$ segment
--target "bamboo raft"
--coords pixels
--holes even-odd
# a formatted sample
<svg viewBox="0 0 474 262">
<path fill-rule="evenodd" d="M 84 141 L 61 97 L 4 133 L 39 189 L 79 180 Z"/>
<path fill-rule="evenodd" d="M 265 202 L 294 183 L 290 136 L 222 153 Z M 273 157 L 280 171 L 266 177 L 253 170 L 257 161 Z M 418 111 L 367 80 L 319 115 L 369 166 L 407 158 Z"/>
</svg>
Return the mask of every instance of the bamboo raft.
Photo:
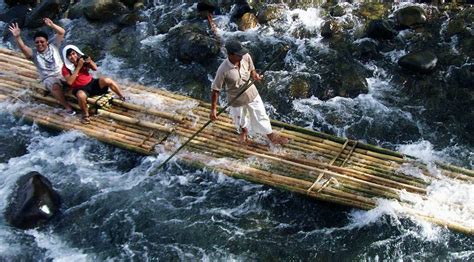
<svg viewBox="0 0 474 262">
<path fill-rule="evenodd" d="M 226 175 L 305 195 L 320 200 L 366 210 L 374 209 L 381 200 L 387 199 L 396 202 L 400 213 L 416 217 L 465 234 L 474 234 L 474 226 L 462 219 L 448 218 L 424 210 L 412 199 L 428 200 L 431 185 L 443 179 L 471 186 L 474 180 L 474 171 L 442 163 L 436 163 L 438 174 L 432 174 L 428 166 L 415 158 L 375 146 L 325 134 L 277 121 L 272 121 L 273 126 L 281 135 L 290 139 L 290 144 L 274 147 L 258 141 L 246 146 L 239 145 L 235 129 L 228 115 L 222 114 L 219 119 L 190 142 L 185 150 L 177 155 L 179 160 L 218 171 Z M 86 125 L 80 123 L 80 115 L 68 116 L 52 96 L 45 94 L 44 88 L 38 81 L 35 66 L 17 52 L 0 48 L 0 101 L 15 104 L 14 109 L 9 111 L 25 119 L 47 127 L 59 130 L 77 130 L 100 141 L 145 155 L 154 155 L 166 152 L 170 153 L 191 136 L 209 119 L 210 104 L 155 88 L 150 88 L 136 84 L 122 84 L 122 88 L 130 99 L 127 103 L 114 98 L 110 108 L 96 108 L 90 124 Z M 464 203 L 451 203 L 448 208 L 466 210 L 472 214 L 472 208 Z M 407 167 L 416 169 L 423 176 L 419 177 L 406 174 Z M 69 101 L 78 112 L 80 108 L 72 96 L 67 96 Z M 87 98 L 92 109 L 99 98 Z"/>
</svg>

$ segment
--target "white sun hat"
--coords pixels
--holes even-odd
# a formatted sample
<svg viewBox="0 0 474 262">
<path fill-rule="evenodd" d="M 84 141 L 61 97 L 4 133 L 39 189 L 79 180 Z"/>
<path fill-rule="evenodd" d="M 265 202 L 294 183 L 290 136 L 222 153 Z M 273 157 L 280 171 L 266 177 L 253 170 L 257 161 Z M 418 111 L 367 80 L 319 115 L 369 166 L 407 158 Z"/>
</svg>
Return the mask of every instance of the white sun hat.
<svg viewBox="0 0 474 262">
<path fill-rule="evenodd" d="M 62 53 L 64 64 L 71 72 L 74 71 L 75 67 L 73 63 L 70 62 L 67 58 L 66 54 L 68 49 L 73 49 L 78 55 L 83 56 L 84 54 L 77 46 L 73 45 L 67 45 L 63 48 Z"/>
</svg>

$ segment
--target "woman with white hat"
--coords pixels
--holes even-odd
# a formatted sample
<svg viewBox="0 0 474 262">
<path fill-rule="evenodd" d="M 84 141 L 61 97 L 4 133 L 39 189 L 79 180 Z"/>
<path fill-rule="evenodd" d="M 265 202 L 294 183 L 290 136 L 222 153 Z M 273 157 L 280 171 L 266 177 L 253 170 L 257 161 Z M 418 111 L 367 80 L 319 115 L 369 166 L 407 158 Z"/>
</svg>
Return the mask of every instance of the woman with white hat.
<svg viewBox="0 0 474 262">
<path fill-rule="evenodd" d="M 76 96 L 80 107 L 83 113 L 82 122 L 86 124 L 90 123 L 89 114 L 87 106 L 87 97 L 89 96 L 102 95 L 108 93 L 108 88 L 118 95 L 121 100 L 126 100 L 116 82 L 107 77 L 93 78 L 89 73 L 89 69 L 96 71 L 98 66 L 96 64 L 91 58 L 87 56 L 77 47 L 73 45 L 67 45 L 62 51 L 64 63 L 62 70 L 62 75 L 64 76 L 67 83 L 72 89 L 73 94 Z"/>
</svg>

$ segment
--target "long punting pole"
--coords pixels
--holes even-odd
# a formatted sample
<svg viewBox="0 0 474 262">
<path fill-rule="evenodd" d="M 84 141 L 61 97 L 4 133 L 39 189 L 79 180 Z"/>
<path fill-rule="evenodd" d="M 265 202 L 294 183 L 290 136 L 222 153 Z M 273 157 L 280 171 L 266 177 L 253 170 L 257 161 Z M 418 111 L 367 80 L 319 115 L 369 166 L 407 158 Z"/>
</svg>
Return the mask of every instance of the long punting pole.
<svg viewBox="0 0 474 262">
<path fill-rule="evenodd" d="M 150 176 L 156 175 L 157 171 L 163 167 L 170 160 L 182 149 L 192 140 L 200 133 L 211 123 L 214 121 L 210 119 L 184 143 L 177 149 L 163 162 L 156 168 L 150 172 Z M 250 78 L 249 79 L 241 88 L 241 90 L 234 99 L 231 100 L 226 106 L 222 108 L 217 112 L 217 116 L 218 116 L 223 112 L 241 96 L 254 82 L 254 80 Z M 287 49 L 288 48 L 284 47 L 279 52 L 269 63 L 264 69 L 261 73 L 263 75 L 279 58 Z"/>
</svg>

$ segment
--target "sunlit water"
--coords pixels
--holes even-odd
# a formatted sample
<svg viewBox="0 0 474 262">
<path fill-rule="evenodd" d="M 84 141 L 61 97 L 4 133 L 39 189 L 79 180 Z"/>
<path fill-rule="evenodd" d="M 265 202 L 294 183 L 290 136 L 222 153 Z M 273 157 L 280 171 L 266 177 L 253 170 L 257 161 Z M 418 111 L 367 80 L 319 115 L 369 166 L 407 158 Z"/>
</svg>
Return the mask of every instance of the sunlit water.
<svg viewBox="0 0 474 262">
<path fill-rule="evenodd" d="M 145 157 L 103 144 L 76 132 L 58 132 L 41 128 L 13 117 L 7 110 L 0 114 L 0 210 L 4 210 L 14 184 L 20 176 L 30 171 L 37 171 L 48 177 L 61 195 L 63 202 L 61 215 L 44 227 L 24 231 L 12 228 L 0 216 L 0 259 L 10 261 L 31 261 L 164 260 L 206 261 L 223 260 L 371 260 L 474 260 L 474 238 L 453 232 L 400 214 L 399 204 L 382 199 L 374 210 L 362 211 L 320 202 L 301 196 L 230 178 L 207 169 L 199 169 L 174 161 L 153 177 L 148 176 L 151 170 L 167 157 L 165 153 L 155 157 Z M 315 97 L 293 101 L 290 116 L 281 116 L 274 104 L 266 104 L 271 115 L 309 128 L 384 146 L 415 156 L 430 166 L 436 160 L 451 162 L 473 169 L 473 148 L 457 143 L 456 136 L 451 136 L 452 143 L 441 143 L 429 135 L 429 119 L 423 119 L 419 113 L 424 108 L 404 104 L 397 88 L 390 83 L 390 74 L 367 62 L 364 66 L 375 71 L 374 77 L 368 79 L 369 93 L 353 99 L 337 97 L 324 102 Z M 432 185 L 428 201 L 413 198 L 409 193 L 403 196 L 416 204 L 421 209 L 448 218 L 461 219 L 473 226 L 473 208 L 474 198 L 472 185 L 461 185 L 448 179 Z M 319 30 L 321 21 L 318 8 L 288 11 L 288 19 L 262 33 L 256 29 L 243 33 L 230 30 L 228 16 L 215 17 L 224 39 L 240 34 L 276 42 L 275 31 L 291 31 L 303 26 L 308 30 Z M 319 38 L 305 39 L 294 39 L 289 34 L 284 37 L 297 46 L 284 58 L 294 71 L 306 71 L 304 58 L 311 49 L 325 50 Z M 143 73 L 141 77 L 132 77 L 122 59 L 107 55 L 101 62 L 101 74 L 111 75 L 126 81 L 150 82 Z M 163 36 L 148 36 L 142 43 L 143 47 L 159 48 Z M 131 95 L 130 100 L 160 106 L 160 101 L 149 101 L 138 95 Z M 418 169 L 407 166 L 403 171 L 414 176 L 421 176 Z M 283 82 L 290 72 L 270 72 Z M 402 51 L 383 54 L 394 59 L 403 55 Z M 195 104 L 178 105 L 177 110 L 192 108 Z M 269 81 L 269 88 L 278 88 L 279 84 Z M 11 109 L 11 104 L 0 104 L 2 109 Z M 289 18 L 297 13 L 300 19 L 295 21 Z M 436 175 L 437 170 L 432 167 L 431 172 Z M 455 208 L 464 203 L 464 209 Z"/>
</svg>

